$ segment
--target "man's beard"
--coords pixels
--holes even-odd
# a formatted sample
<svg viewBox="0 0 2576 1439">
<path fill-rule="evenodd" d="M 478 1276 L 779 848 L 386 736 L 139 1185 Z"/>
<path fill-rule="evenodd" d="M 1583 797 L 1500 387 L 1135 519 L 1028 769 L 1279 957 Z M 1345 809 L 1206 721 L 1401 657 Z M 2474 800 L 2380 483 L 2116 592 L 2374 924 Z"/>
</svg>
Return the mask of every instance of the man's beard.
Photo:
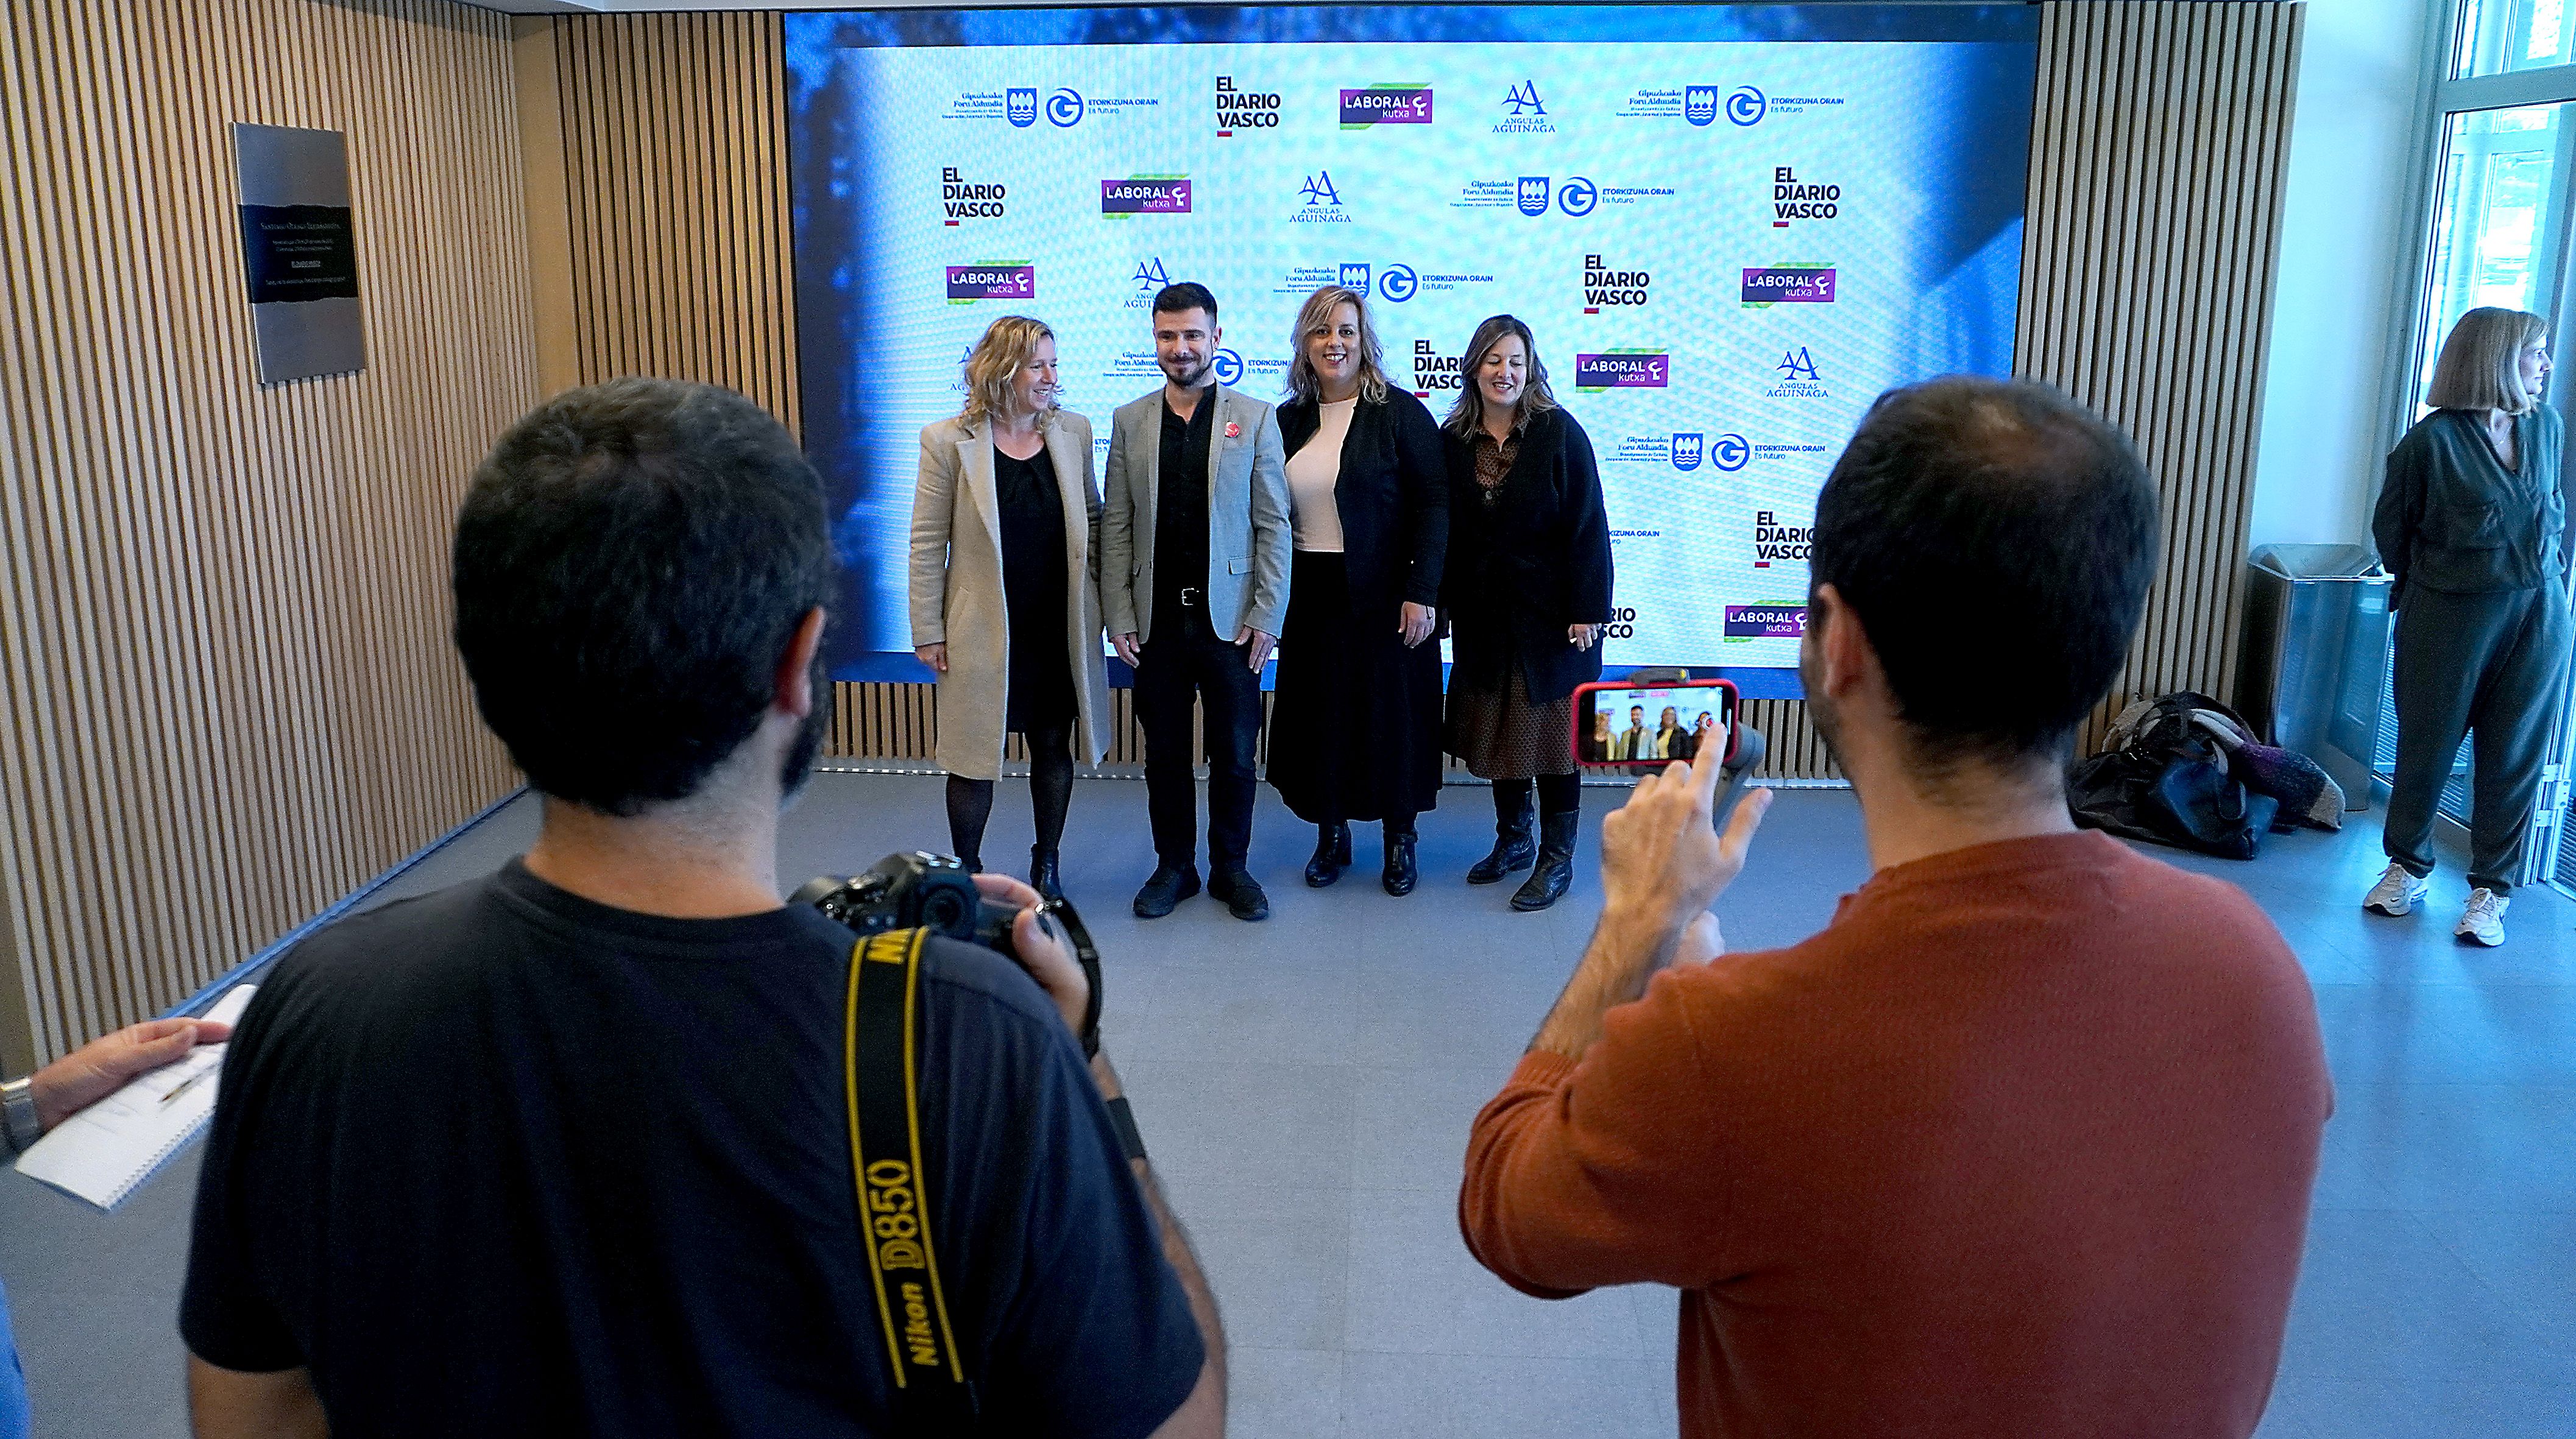
<svg viewBox="0 0 2576 1439">
<path fill-rule="evenodd" d="M 814 700 L 804 721 L 786 753 L 781 766 L 781 810 L 795 803 L 810 778 L 824 740 L 830 728 L 834 710 L 833 688 L 825 662 L 819 650 L 811 668 L 809 684 Z"/>
<path fill-rule="evenodd" d="M 1206 379 L 1214 361 L 1214 357 L 1212 352 L 1199 360 L 1193 369 L 1179 369 L 1176 362 L 1168 361 L 1161 362 L 1161 368 L 1170 382 L 1184 390 L 1197 388 Z"/>
</svg>

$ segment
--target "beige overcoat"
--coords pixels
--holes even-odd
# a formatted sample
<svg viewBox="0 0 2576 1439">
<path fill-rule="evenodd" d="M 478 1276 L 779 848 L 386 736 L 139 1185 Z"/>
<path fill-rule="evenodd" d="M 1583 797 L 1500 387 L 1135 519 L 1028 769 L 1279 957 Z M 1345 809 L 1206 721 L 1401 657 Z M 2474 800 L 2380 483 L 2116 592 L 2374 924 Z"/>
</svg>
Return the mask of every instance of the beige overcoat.
<svg viewBox="0 0 2576 1439">
<path fill-rule="evenodd" d="M 1044 442 L 1064 503 L 1068 587 L 1065 631 L 1049 637 L 1011 636 L 1005 602 L 993 449 L 989 423 L 942 420 L 921 430 L 921 454 L 911 531 L 909 605 L 914 646 L 946 643 L 949 670 L 938 682 L 937 762 L 949 773 L 973 779 L 998 779 L 1004 750 L 1009 646 L 1016 640 L 1057 644 L 1070 662 L 1079 713 L 1072 738 L 1075 760 L 1094 765 L 1104 752 L 1108 708 L 1098 562 L 1101 502 L 1094 478 L 1092 428 L 1080 414 L 1059 411 L 1044 425 Z"/>
</svg>

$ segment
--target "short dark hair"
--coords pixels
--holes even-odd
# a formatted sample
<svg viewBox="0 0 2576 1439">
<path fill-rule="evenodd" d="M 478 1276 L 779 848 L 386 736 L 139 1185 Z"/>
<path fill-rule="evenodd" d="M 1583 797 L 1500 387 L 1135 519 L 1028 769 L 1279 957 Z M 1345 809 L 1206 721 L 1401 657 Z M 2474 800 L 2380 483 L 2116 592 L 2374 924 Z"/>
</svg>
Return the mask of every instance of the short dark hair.
<svg viewBox="0 0 2576 1439">
<path fill-rule="evenodd" d="M 2156 487 L 2127 439 L 2101 418 L 2042 383 L 1953 376 L 1891 391 L 1879 398 L 1838 460 L 1819 496 L 1811 553 L 1811 584 L 1834 586 L 1872 642 L 1921 761 L 1938 770 L 1972 759 L 2004 764 L 2048 752 L 2058 756 L 2123 662 L 2156 567 L 2159 541 Z"/>
<path fill-rule="evenodd" d="M 1185 281 L 1166 286 L 1157 293 L 1152 303 L 1151 313 L 1155 315 L 1182 313 L 1192 309 L 1204 309 L 1212 321 L 1218 317 L 1217 302 L 1210 290 L 1199 282 Z"/>
<path fill-rule="evenodd" d="M 775 696 L 777 668 L 805 615 L 832 597 L 836 571 L 819 480 L 784 427 L 743 396 L 712 386 L 630 377 L 565 393 L 537 408 L 504 435 L 478 469 L 458 517 L 452 559 L 456 640 L 483 717 L 539 792 L 617 816 L 688 796 L 752 733 Z"/>
</svg>

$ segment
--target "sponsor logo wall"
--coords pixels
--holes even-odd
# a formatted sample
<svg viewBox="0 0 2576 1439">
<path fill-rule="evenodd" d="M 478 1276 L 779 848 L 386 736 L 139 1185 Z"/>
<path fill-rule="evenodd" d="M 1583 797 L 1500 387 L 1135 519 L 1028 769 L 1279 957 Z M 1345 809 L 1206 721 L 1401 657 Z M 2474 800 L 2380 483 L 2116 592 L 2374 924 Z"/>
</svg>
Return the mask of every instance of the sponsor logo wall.
<svg viewBox="0 0 2576 1439">
<path fill-rule="evenodd" d="M 1612 23 L 1721 22 L 1608 7 L 1548 12 L 1545 37 L 1304 44 L 1272 40 L 1257 9 L 1206 12 L 1264 38 L 1236 43 L 1200 28 L 1179 45 L 1060 37 L 1147 35 L 1165 12 L 960 13 L 978 24 L 903 44 L 903 17 L 792 13 L 787 19 L 807 441 L 834 492 L 837 532 L 853 590 L 835 660 L 910 650 L 902 589 L 918 428 L 957 407 L 960 357 L 995 317 L 1026 312 L 1055 329 L 1068 408 L 1087 414 L 1105 451 L 1110 411 L 1157 385 L 1147 309 L 1163 284 L 1196 279 L 1220 298 L 1219 378 L 1268 401 L 1280 399 L 1298 304 L 1317 286 L 1336 283 L 1369 296 L 1391 382 L 1445 416 L 1467 382 L 1457 353 L 1480 318 L 1508 309 L 1533 325 L 1557 395 L 1594 440 L 1613 532 L 1621 619 L 1604 656 L 1616 665 L 1794 666 L 1814 495 L 1854 423 L 1884 388 L 1946 372 L 2008 370 L 2019 259 L 2019 187 L 1988 184 L 1994 163 L 2018 166 L 2031 109 L 2027 76 L 1995 86 L 1997 49 L 2025 55 L 2028 21 L 1999 6 L 1972 35 L 1954 15 L 1941 39 L 1845 44 L 1716 39 L 1640 44 Z M 1518 25 L 1509 6 L 1440 13 L 1440 25 Z"/>
</svg>

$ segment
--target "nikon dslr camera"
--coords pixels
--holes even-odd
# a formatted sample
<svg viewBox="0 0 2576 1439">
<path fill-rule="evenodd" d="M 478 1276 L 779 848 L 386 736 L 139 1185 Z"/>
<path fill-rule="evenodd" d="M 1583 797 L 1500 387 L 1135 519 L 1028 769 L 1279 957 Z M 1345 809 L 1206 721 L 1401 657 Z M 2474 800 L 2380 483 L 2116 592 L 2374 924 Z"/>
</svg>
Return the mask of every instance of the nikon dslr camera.
<svg viewBox="0 0 2576 1439">
<path fill-rule="evenodd" d="M 918 851 L 889 855 L 867 871 L 853 878 L 816 877 L 797 889 L 790 902 L 815 906 L 822 914 L 862 936 L 917 926 L 950 938 L 978 944 L 1017 961 L 1012 932 L 1017 911 L 985 901 L 965 866 L 956 858 Z M 1044 900 L 1037 906 L 1043 921 L 1052 921 L 1065 937 L 1088 983 L 1089 998 L 1079 1038 L 1086 1058 L 1096 1052 L 1102 1001 L 1102 975 L 1098 953 L 1077 913 L 1067 900 Z"/>
</svg>

